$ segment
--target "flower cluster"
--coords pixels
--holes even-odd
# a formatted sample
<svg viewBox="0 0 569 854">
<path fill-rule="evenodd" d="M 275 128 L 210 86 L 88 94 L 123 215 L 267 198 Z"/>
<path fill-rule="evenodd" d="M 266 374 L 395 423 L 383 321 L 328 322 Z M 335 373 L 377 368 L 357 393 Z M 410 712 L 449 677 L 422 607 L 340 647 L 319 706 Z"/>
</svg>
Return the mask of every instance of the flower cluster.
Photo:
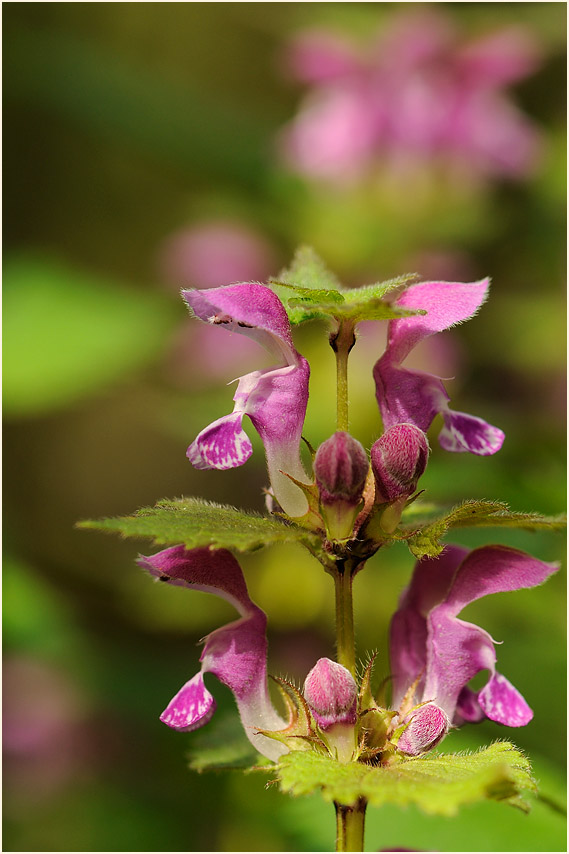
<svg viewBox="0 0 569 854">
<path fill-rule="evenodd" d="M 168 726 L 187 733 L 208 723 L 215 711 L 215 700 L 204 684 L 204 674 L 212 673 L 233 692 L 246 735 L 260 753 L 274 761 L 290 750 L 317 750 L 345 762 L 356 761 L 388 764 L 423 754 L 438 744 L 450 728 L 485 718 L 512 727 L 527 725 L 533 713 L 520 693 L 496 669 L 495 641 L 482 629 L 457 617 L 469 603 L 489 594 L 538 586 L 557 568 L 514 549 L 487 545 L 471 551 L 447 545 L 439 556 L 420 558 L 391 622 L 390 639 L 392 698 L 389 707 L 377 702 L 371 690 L 371 661 L 359 683 L 354 668 L 323 658 L 308 673 L 302 691 L 284 680 L 278 680 L 290 714 L 284 716 L 273 706 L 267 686 L 267 616 L 250 598 L 240 565 L 227 549 L 189 548 L 179 545 L 140 559 L 138 564 L 161 582 L 212 593 L 231 602 L 240 617 L 206 636 L 199 671 L 180 689 L 160 717 Z M 321 564 L 332 574 L 349 565 L 354 575 L 372 554 L 391 540 L 427 466 L 430 450 L 426 433 L 438 413 L 443 419 L 440 444 L 446 451 L 492 454 L 500 449 L 505 434 L 480 418 L 451 410 L 441 378 L 402 367 L 407 355 L 423 339 L 472 317 L 486 298 L 489 283 L 486 279 L 473 283 L 429 282 L 407 286 L 392 302 L 387 347 L 373 368 L 377 400 L 385 429 L 368 453 L 346 430 L 338 430 L 315 451 L 311 475 L 300 460 L 300 445 L 308 397 L 309 365 L 294 347 L 287 311 L 270 287 L 255 283 L 181 292 L 193 314 L 205 323 L 247 336 L 264 347 L 274 360 L 274 366 L 239 377 L 232 411 L 203 429 L 187 450 L 194 467 L 227 469 L 245 464 L 253 449 L 242 422 L 247 415 L 263 441 L 272 493 L 280 513 L 322 540 Z M 490 676 L 482 689 L 472 690 L 471 679 L 486 670 Z"/>
<path fill-rule="evenodd" d="M 291 517 L 302 517 L 309 507 L 301 485 L 310 481 L 300 458 L 300 444 L 307 404 L 310 370 L 307 362 L 294 348 L 289 320 L 282 302 L 269 287 L 254 283 L 243 283 L 209 290 L 183 290 L 182 296 L 194 314 L 203 321 L 246 336 L 261 344 L 275 360 L 275 366 L 239 377 L 232 413 L 218 419 L 201 431 L 188 449 L 187 456 L 197 469 L 227 469 L 243 465 L 252 454 L 252 445 L 243 428 L 243 418 L 247 414 L 263 441 L 273 494 L 283 510 Z M 386 432 L 372 452 L 375 473 L 381 472 L 378 496 L 386 489 L 389 502 L 395 498 L 385 455 L 397 457 L 397 466 L 410 465 L 399 458 L 418 442 L 426 443 L 426 439 L 416 437 L 428 430 L 436 415 L 441 413 L 445 425 L 438 440 L 446 450 L 486 455 L 498 452 L 504 439 L 503 432 L 477 417 L 450 410 L 449 397 L 440 378 L 402 367 L 402 363 L 414 347 L 427 337 L 471 318 L 486 299 L 490 280 L 485 279 L 475 283 L 429 282 L 413 285 L 405 290 L 394 303 L 397 308 L 421 310 L 427 312 L 389 321 L 388 347 L 373 369 L 377 399 Z M 327 503 L 326 493 L 342 493 L 347 503 L 358 504 L 368 468 L 365 452 L 357 450 L 351 437 L 344 437 L 330 455 L 324 443 L 317 456 L 316 469 L 323 505 Z M 408 477 L 410 486 L 416 481 L 413 468 L 421 463 L 411 463 L 412 469 L 406 473 L 398 472 L 395 477 Z M 350 463 L 336 463 L 337 455 L 343 456 L 342 441 L 345 453 L 350 447 Z M 425 444 L 419 456 L 426 459 L 427 449 Z"/>
<path fill-rule="evenodd" d="M 355 180 L 369 173 L 370 167 L 379 164 L 391 173 L 408 170 L 422 163 L 439 164 L 447 168 L 461 168 L 471 176 L 502 176 L 519 179 L 533 170 L 539 151 L 539 132 L 506 95 L 506 87 L 528 76 L 537 67 L 537 50 L 531 35 L 521 26 L 498 31 L 460 46 L 448 20 L 430 10 L 397 15 L 386 23 L 365 54 L 344 38 L 324 30 L 304 32 L 291 45 L 287 65 L 295 78 L 311 87 L 297 117 L 283 132 L 281 142 L 284 157 L 295 169 L 312 177 L 338 181 Z"/>
<path fill-rule="evenodd" d="M 215 710 L 215 701 L 204 685 L 203 673 L 212 673 L 233 692 L 247 737 L 261 754 L 273 760 L 291 749 L 306 749 L 306 742 L 344 760 L 375 758 L 388 762 L 401 755 L 416 756 L 433 748 L 452 727 L 486 718 L 514 728 L 529 723 L 533 713 L 522 696 L 496 669 L 495 643 L 484 629 L 456 618 L 466 605 L 488 594 L 538 586 L 557 568 L 509 547 L 489 546 L 469 551 L 449 546 L 439 559 L 426 558 L 417 562 L 411 583 L 403 595 L 391 624 L 392 709 L 380 708 L 366 689 L 368 673 L 359 687 L 348 669 L 326 658 L 319 660 L 307 676 L 302 694 L 289 685 L 298 704 L 307 704 L 310 714 L 303 730 L 291 732 L 291 721 L 285 721 L 270 701 L 267 683 L 266 615 L 250 600 L 241 567 L 228 551 L 203 549 L 186 550 L 182 546 L 169 548 L 151 557 L 140 557 L 139 564 L 161 581 L 216 594 L 234 605 L 241 618 L 207 635 L 201 659 L 201 670 L 180 689 L 161 716 L 162 722 L 179 731 L 190 732 L 208 723 Z M 491 676 L 483 688 L 474 693 L 468 686 L 473 677 L 487 669 Z"/>
</svg>

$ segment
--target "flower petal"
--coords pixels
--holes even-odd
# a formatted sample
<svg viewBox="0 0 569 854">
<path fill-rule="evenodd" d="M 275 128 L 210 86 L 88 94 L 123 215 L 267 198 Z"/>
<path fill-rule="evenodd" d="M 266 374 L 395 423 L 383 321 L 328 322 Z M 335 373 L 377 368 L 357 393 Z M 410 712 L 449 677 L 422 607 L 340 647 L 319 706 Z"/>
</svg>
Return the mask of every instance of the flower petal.
<svg viewBox="0 0 569 854">
<path fill-rule="evenodd" d="M 182 296 L 197 317 L 204 321 L 221 326 L 231 331 L 248 336 L 259 343 L 280 360 L 289 364 L 294 363 L 297 355 L 293 345 L 288 317 L 285 309 L 278 297 L 269 287 L 255 283 L 244 283 L 205 290 L 182 290 Z"/>
<path fill-rule="evenodd" d="M 190 732 L 207 724 L 215 712 L 216 706 L 215 700 L 205 687 L 202 674 L 200 671 L 189 681 L 185 684 L 170 702 L 165 710 L 160 716 L 161 721 L 177 731 L 184 732 Z"/>
<path fill-rule="evenodd" d="M 478 723 L 482 721 L 486 716 L 478 701 L 478 694 L 468 687 L 464 687 L 458 696 L 454 720 L 455 726 L 460 726 L 463 722 Z"/>
<path fill-rule="evenodd" d="M 402 594 L 398 609 L 392 617 L 390 629 L 390 657 L 392 676 L 392 708 L 398 708 L 410 685 L 421 676 L 416 691 L 416 698 L 423 698 L 429 641 L 426 618 L 430 610 L 444 599 L 457 568 L 468 553 L 466 549 L 454 546 L 447 546 L 438 558 L 425 558 L 417 562 L 410 585 Z"/>
<path fill-rule="evenodd" d="M 424 676 L 426 665 L 428 638 L 426 620 L 422 615 L 412 608 L 401 608 L 393 615 L 390 626 L 390 659 L 392 679 L 392 696 L 391 707 L 398 709 L 408 689 L 419 678 L 415 695 L 423 697 Z"/>
<path fill-rule="evenodd" d="M 407 288 L 396 301 L 395 306 L 402 308 L 427 310 L 427 315 L 417 315 L 393 320 L 389 322 L 388 341 L 391 361 L 401 363 L 415 346 L 426 337 L 449 328 L 474 316 L 487 297 L 490 280 L 486 278 L 473 283 L 441 282 L 424 282 Z"/>
<path fill-rule="evenodd" d="M 224 549 L 215 550 L 205 547 L 188 550 L 182 544 L 164 550 L 150 557 L 139 556 L 137 563 L 160 581 L 217 595 L 229 602 L 244 616 L 249 615 L 258 609 L 249 596 L 241 568 L 231 553 Z"/>
<path fill-rule="evenodd" d="M 376 395 L 385 431 L 402 423 L 409 423 L 426 432 L 439 411 L 447 405 L 448 397 L 441 380 L 430 374 L 403 368 L 391 361 L 389 349 L 374 365 L 373 373 L 376 389 Z"/>
<path fill-rule="evenodd" d="M 450 719 L 454 718 L 458 698 L 462 690 L 474 676 L 481 671 L 487 669 L 494 674 L 496 657 L 493 641 L 489 634 L 479 627 L 452 617 L 443 610 L 444 605 L 433 610 L 427 619 L 428 633 L 427 662 L 427 670 L 423 693 L 424 699 L 431 699 L 444 710 Z"/>
<path fill-rule="evenodd" d="M 308 507 L 304 494 L 287 475 L 307 484 L 308 479 L 300 458 L 300 443 L 308 399 L 309 364 L 299 355 L 297 365 L 264 373 L 247 404 L 247 413 L 260 436 L 264 445 L 270 481 L 276 498 L 285 512 L 291 516 L 303 516 Z"/>
<path fill-rule="evenodd" d="M 557 564 L 544 562 L 516 549 L 504 546 L 485 546 L 473 550 L 463 562 L 459 568 L 443 604 L 449 614 L 456 615 L 467 605 L 489 594 L 534 587 L 541 584 L 559 568 Z"/>
<path fill-rule="evenodd" d="M 449 397 L 441 379 L 430 374 L 401 367 L 401 363 L 418 343 L 425 338 L 473 316 L 485 299 L 489 285 L 489 278 L 470 284 L 439 282 L 428 282 L 413 286 L 404 291 L 396 302 L 398 307 L 428 310 L 427 314 L 392 320 L 389 325 L 387 349 L 375 365 L 373 372 L 376 388 L 376 395 L 385 430 L 407 421 L 426 433 L 437 413 L 442 413 L 445 425 L 439 436 L 439 442 L 445 450 L 456 452 L 468 451 L 480 455 L 491 455 L 500 449 L 504 440 L 504 432 L 475 416 L 450 410 L 448 405 Z"/>
<path fill-rule="evenodd" d="M 495 671 L 496 655 L 492 638 L 481 628 L 456 618 L 465 606 L 486 595 L 536 586 L 546 580 L 557 568 L 554 564 L 547 564 L 517 550 L 500 546 L 489 546 L 477 549 L 470 553 L 461 564 L 444 599 L 431 610 L 427 618 L 428 633 L 427 664 L 424 692 L 425 699 L 433 699 L 452 719 L 463 690 L 474 676 L 482 670 L 490 670 L 491 680 L 478 694 L 478 703 L 487 716 L 499 722 L 518 727 L 531 718 L 531 711 L 519 693 L 502 677 L 498 677 Z M 457 712 L 462 717 L 463 707 Z"/>
<path fill-rule="evenodd" d="M 242 427 L 243 411 L 235 411 L 229 415 L 221 417 L 200 432 L 192 444 L 187 448 L 187 457 L 196 469 L 217 469 L 224 470 L 234 468 L 242 465 L 248 460 L 252 453 L 252 443 Z"/>
<path fill-rule="evenodd" d="M 241 569 L 233 556 L 226 550 L 213 551 L 207 548 L 188 550 L 179 545 L 165 550 L 151 557 L 140 557 L 138 563 L 161 581 L 216 594 L 230 602 L 240 612 L 241 618 L 212 632 L 206 637 L 201 659 L 202 671 L 183 687 L 170 703 L 160 719 L 179 730 L 189 731 L 207 723 L 214 711 L 213 700 L 203 685 L 202 673 L 211 672 L 233 691 L 247 737 L 259 752 L 272 759 L 277 759 L 286 749 L 283 745 L 258 733 L 257 729 L 280 729 L 284 723 L 271 704 L 267 683 L 266 660 L 267 656 L 266 615 L 250 599 Z"/>
<path fill-rule="evenodd" d="M 500 674 L 495 671 L 496 655 L 493 640 L 482 628 L 445 615 L 434 616 L 436 608 L 429 620 L 431 650 L 428 666 L 429 677 L 425 684 L 425 697 L 435 695 L 440 706 L 451 716 L 456 710 L 458 701 L 466 684 L 479 672 L 486 669 L 490 671 L 490 679 L 476 697 L 479 707 L 486 717 L 499 723 L 510 726 L 524 726 L 532 719 L 533 713 L 520 693 Z M 458 724 L 464 716 L 462 705 L 453 721 Z M 471 712 L 476 713 L 474 703 Z"/>
<path fill-rule="evenodd" d="M 482 419 L 465 413 L 452 411 L 448 408 L 442 412 L 445 425 L 439 436 L 439 442 L 445 450 L 455 452 L 463 452 L 467 451 L 471 453 L 484 456 L 496 453 L 502 446 L 505 436 L 502 430 L 489 424 Z"/>
<path fill-rule="evenodd" d="M 499 673 L 495 673 L 486 685 L 478 694 L 478 700 L 482 709 L 488 718 L 495 721 L 512 727 L 523 726 L 529 723 L 533 717 L 533 712 L 522 696 L 506 678 Z"/>
</svg>

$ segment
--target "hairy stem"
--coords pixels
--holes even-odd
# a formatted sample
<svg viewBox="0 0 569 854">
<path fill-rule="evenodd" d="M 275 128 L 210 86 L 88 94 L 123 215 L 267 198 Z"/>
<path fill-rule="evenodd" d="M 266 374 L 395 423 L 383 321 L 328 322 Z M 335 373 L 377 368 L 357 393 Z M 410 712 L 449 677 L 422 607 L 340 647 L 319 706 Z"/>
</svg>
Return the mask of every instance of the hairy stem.
<svg viewBox="0 0 569 854">
<path fill-rule="evenodd" d="M 341 852 L 363 852 L 365 818 L 365 814 L 367 803 L 364 798 L 360 798 L 353 806 L 347 806 L 334 802 L 336 813 L 336 851 Z"/>
<path fill-rule="evenodd" d="M 344 320 L 339 322 L 338 330 L 330 335 L 330 343 L 336 355 L 337 395 L 337 430 L 347 432 L 349 424 L 348 415 L 348 356 L 355 343 L 354 325 L 352 321 Z"/>
<path fill-rule="evenodd" d="M 350 564 L 338 561 L 333 573 L 335 588 L 337 661 L 348 669 L 355 678 L 355 638 L 353 613 L 352 574 Z"/>
</svg>

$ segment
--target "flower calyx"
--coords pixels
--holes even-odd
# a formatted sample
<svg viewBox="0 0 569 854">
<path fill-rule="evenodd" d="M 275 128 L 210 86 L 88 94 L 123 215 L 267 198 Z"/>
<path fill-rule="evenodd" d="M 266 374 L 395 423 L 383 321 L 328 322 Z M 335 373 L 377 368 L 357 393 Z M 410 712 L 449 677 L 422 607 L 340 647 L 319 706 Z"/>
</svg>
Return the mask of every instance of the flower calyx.
<svg viewBox="0 0 569 854">
<path fill-rule="evenodd" d="M 258 729 L 259 733 L 267 737 L 283 743 L 290 751 L 315 749 L 321 752 L 326 752 L 326 746 L 319 737 L 313 722 L 308 704 L 300 691 L 289 681 L 279 677 L 271 676 L 272 680 L 276 683 L 283 698 L 288 714 L 288 722 L 285 728 L 278 730 L 270 730 Z"/>
</svg>

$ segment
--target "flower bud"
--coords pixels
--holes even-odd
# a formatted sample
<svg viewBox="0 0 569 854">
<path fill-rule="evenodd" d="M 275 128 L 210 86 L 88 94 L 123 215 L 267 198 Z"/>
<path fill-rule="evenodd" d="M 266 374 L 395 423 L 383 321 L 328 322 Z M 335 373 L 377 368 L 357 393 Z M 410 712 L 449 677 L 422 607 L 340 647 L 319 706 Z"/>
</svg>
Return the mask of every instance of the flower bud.
<svg viewBox="0 0 569 854">
<path fill-rule="evenodd" d="M 397 743 L 397 749 L 408 755 L 415 756 L 434 748 L 447 733 L 450 723 L 446 713 L 432 702 L 421 707 L 405 717 L 404 722 L 409 721 L 408 725 L 401 735 Z"/>
<path fill-rule="evenodd" d="M 423 432 L 412 424 L 404 423 L 394 426 L 385 432 L 373 445 L 371 451 L 371 462 L 376 484 L 376 503 L 387 503 L 412 494 L 415 490 L 419 479 L 425 470 L 429 453 L 428 439 Z"/>
<path fill-rule="evenodd" d="M 339 723 L 354 724 L 357 718 L 356 712 L 358 691 L 357 685 L 351 673 L 343 666 L 326 658 L 321 658 L 307 675 L 303 691 L 304 696 L 318 725 L 321 729 L 326 730 Z"/>
<path fill-rule="evenodd" d="M 337 431 L 319 447 L 314 460 L 314 472 L 320 495 L 321 508 L 327 525 L 329 536 L 335 539 L 344 539 L 350 535 L 362 496 L 369 467 L 369 462 L 363 446 L 345 431 Z"/>
</svg>

